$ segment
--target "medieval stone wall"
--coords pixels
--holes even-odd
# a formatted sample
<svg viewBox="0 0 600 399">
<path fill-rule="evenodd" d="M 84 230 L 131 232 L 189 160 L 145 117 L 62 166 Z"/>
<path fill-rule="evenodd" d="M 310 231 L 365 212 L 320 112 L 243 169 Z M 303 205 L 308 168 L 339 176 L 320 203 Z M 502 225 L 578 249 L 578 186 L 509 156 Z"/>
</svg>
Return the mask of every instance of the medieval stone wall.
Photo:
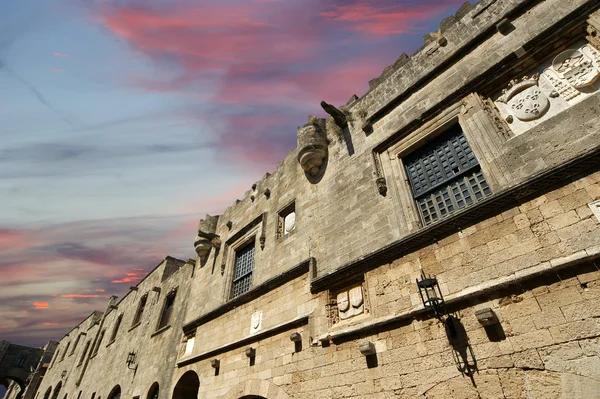
<svg viewBox="0 0 600 399">
<path fill-rule="evenodd" d="M 328 120 L 311 117 L 299 130 L 298 147 L 222 215 L 202 219 L 194 245 L 198 254 L 194 265 L 168 258 L 103 315 L 94 315 L 60 341 L 59 352 L 83 332 L 92 346 L 103 329 L 106 333 L 98 352 L 80 364 L 83 340 L 75 353 L 52 365 L 37 394 L 40 399 L 60 383 L 68 396 L 105 398 L 118 383 L 122 395 L 150 399 L 150 385 L 159 383 L 159 397 L 242 398 L 556 398 L 597 398 L 600 378 L 598 303 L 600 295 L 600 120 L 600 51 L 596 50 L 599 22 L 597 0 L 503 0 L 484 0 L 474 6 L 467 3 L 427 38 L 425 46 L 411 57 L 403 55 L 378 78 L 362 98 L 354 97 Z M 429 224 L 420 216 L 407 175 L 407 159 L 433 141 L 457 130 L 462 132 L 491 191 L 485 196 Z M 252 274 L 248 289 L 232 295 L 236 254 L 253 243 Z M 435 311 L 426 308 L 417 283 L 423 273 L 436 276 L 445 305 Z M 166 295 L 178 287 L 170 328 L 157 329 Z M 143 294 L 149 295 L 142 324 L 131 325 Z M 123 315 L 122 327 L 114 343 L 106 344 L 118 316 Z M 128 367 L 125 360 L 135 351 L 135 363 Z"/>
</svg>

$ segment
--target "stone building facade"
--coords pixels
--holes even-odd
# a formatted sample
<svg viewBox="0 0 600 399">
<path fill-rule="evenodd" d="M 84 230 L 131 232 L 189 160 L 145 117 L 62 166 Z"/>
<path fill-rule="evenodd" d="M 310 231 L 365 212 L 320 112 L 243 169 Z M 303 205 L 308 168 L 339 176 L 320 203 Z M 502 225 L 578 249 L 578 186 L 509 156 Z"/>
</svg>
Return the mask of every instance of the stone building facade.
<svg viewBox="0 0 600 399">
<path fill-rule="evenodd" d="M 166 259 L 119 302 L 112 298 L 104 313 L 94 313 L 63 338 L 35 399 L 198 398 L 600 398 L 600 38 L 599 0 L 483 0 L 474 6 L 467 2 L 425 39 L 425 46 L 410 57 L 403 55 L 370 84 L 370 91 L 338 108 L 322 102 L 329 119 L 312 118 L 298 129 L 298 147 L 223 214 L 201 219 L 195 243 L 196 260 Z"/>
</svg>

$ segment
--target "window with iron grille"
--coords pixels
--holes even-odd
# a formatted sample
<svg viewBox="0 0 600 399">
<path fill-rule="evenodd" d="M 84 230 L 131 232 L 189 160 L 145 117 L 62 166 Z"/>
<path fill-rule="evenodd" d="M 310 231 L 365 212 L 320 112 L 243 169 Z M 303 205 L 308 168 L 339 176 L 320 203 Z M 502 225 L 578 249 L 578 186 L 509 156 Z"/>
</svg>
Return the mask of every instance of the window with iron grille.
<svg viewBox="0 0 600 399">
<path fill-rule="evenodd" d="M 158 329 L 165 327 L 169 324 L 173 309 L 176 295 L 176 290 L 167 295 L 159 323 Z"/>
<path fill-rule="evenodd" d="M 446 133 L 404 159 L 404 162 L 413 196 L 417 204 L 423 224 L 428 225 L 480 200 L 492 193 L 481 171 L 479 164 L 458 124 L 452 130 Z"/>
<path fill-rule="evenodd" d="M 253 240 L 252 242 L 238 250 L 235 255 L 235 263 L 233 280 L 231 294 L 232 299 L 248 291 L 250 288 L 251 281 L 254 263 L 254 251 L 255 245 Z"/>
</svg>

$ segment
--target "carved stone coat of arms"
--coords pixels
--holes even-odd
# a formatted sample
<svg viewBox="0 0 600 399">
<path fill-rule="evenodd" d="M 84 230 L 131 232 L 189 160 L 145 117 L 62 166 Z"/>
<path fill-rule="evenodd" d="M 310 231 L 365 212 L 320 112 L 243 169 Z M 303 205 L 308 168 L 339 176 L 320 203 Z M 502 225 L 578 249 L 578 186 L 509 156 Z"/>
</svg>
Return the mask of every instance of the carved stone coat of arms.
<svg viewBox="0 0 600 399">
<path fill-rule="evenodd" d="M 538 86 L 539 73 L 530 77 L 526 76 L 520 81 L 514 80 L 509 83 L 509 88 L 504 90 L 502 95 L 497 101 L 507 104 L 510 109 L 512 114 L 522 121 L 529 121 L 537 119 L 544 115 L 550 107 L 550 103 L 548 98 L 540 89 Z"/>
<path fill-rule="evenodd" d="M 364 309 L 364 301 L 362 289 L 362 286 L 358 286 L 350 289 L 351 290 L 340 292 L 337 296 L 337 303 L 339 314 L 340 319 L 347 319 L 357 315 L 363 313 Z"/>
</svg>

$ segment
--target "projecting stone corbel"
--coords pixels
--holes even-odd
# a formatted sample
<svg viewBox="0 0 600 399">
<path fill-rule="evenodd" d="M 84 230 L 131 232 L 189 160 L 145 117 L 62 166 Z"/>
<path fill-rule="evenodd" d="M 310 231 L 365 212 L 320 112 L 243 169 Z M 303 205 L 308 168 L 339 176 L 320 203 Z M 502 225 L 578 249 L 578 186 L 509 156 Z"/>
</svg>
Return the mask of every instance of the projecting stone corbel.
<svg viewBox="0 0 600 399">
<path fill-rule="evenodd" d="M 199 257 L 201 264 L 205 263 L 212 248 L 218 249 L 221 245 L 221 241 L 219 236 L 215 234 L 216 228 L 218 222 L 219 216 L 213 216 L 207 215 L 205 219 L 200 220 L 198 228 L 196 240 L 194 243 L 195 250 Z"/>
<path fill-rule="evenodd" d="M 325 164 L 328 154 L 328 141 L 326 135 L 325 120 L 311 116 L 307 124 L 298 128 L 298 160 L 302 168 L 308 176 L 315 177 L 324 171 Z"/>
</svg>

